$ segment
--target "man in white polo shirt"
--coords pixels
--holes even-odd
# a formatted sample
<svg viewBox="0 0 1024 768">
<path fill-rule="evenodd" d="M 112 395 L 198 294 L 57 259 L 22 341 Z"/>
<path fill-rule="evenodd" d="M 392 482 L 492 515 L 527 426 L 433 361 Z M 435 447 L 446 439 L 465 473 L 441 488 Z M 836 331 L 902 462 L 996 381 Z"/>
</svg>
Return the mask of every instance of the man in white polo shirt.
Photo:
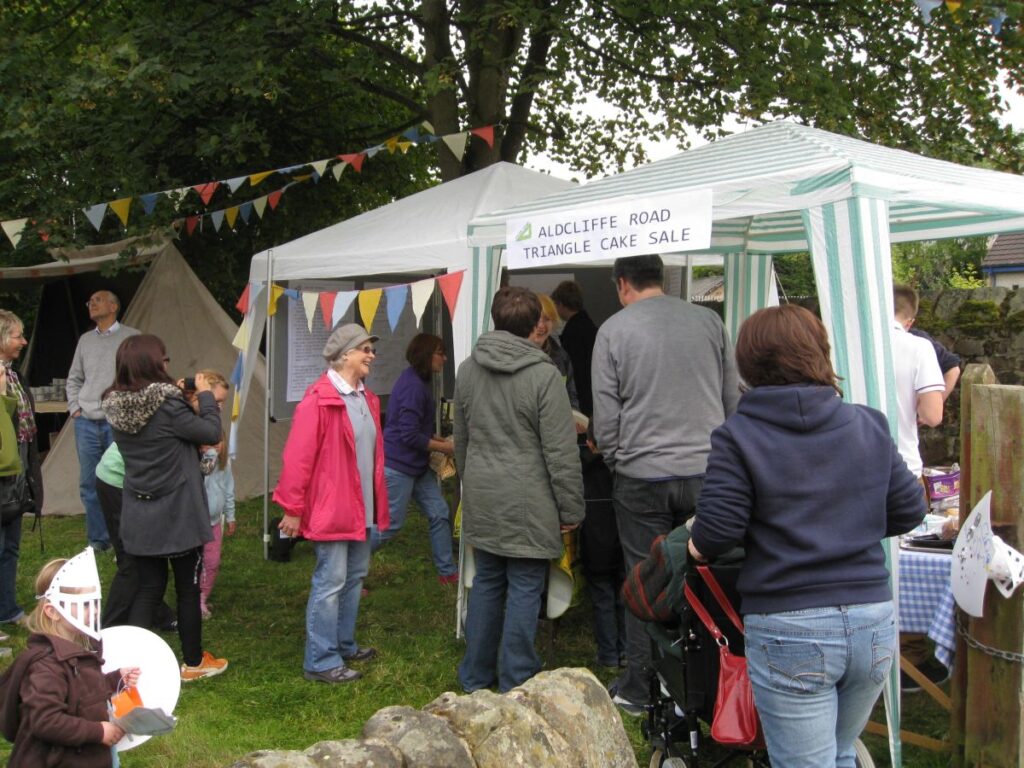
<svg viewBox="0 0 1024 768">
<path fill-rule="evenodd" d="M 111 547 L 106 526 L 95 488 L 95 469 L 103 454 L 112 441 L 112 432 L 100 403 L 103 393 L 114 381 L 116 352 L 121 342 L 127 337 L 138 334 L 138 330 L 120 324 L 117 320 L 120 304 L 116 295 L 108 290 L 94 292 L 87 303 L 90 318 L 96 325 L 95 329 L 87 332 L 80 337 L 67 378 L 68 409 L 73 420 L 80 471 L 80 496 L 86 512 L 86 526 L 89 545 L 99 552 Z"/>
<path fill-rule="evenodd" d="M 914 336 L 908 332 L 916 317 L 919 297 L 913 287 L 897 284 L 894 288 L 894 316 L 892 338 L 893 355 L 898 403 L 898 448 L 908 467 L 915 476 L 921 478 L 923 465 L 919 449 L 918 424 L 932 427 L 937 426 L 942 422 L 945 382 L 933 347 L 927 340 Z"/>
</svg>

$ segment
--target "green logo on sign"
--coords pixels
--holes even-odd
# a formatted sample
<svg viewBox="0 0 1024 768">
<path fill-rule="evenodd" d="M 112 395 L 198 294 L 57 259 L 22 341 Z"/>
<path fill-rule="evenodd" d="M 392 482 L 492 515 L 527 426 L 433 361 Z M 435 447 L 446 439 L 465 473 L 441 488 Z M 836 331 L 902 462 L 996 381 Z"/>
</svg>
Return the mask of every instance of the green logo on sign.
<svg viewBox="0 0 1024 768">
<path fill-rule="evenodd" d="M 528 240 L 532 238 L 532 228 L 531 223 L 527 222 L 523 227 L 516 236 L 516 241 L 523 241 Z"/>
</svg>

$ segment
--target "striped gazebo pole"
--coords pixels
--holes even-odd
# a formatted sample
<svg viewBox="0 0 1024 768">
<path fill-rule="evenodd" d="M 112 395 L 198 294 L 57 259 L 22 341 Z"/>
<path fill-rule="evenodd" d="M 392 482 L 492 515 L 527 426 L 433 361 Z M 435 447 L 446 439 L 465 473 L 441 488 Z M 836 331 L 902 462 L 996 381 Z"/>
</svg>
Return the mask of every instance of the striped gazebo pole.
<svg viewBox="0 0 1024 768">
<path fill-rule="evenodd" d="M 892 437 L 897 439 L 896 394 L 891 347 L 891 327 L 893 311 L 891 259 L 887 202 L 879 199 L 856 197 L 806 209 L 803 216 L 811 253 L 822 318 L 831 339 L 833 363 L 848 401 L 871 406 L 888 415 Z M 899 663 L 893 663 L 884 692 L 892 764 L 897 768 L 902 765 L 900 733 L 900 682 Z M 883 546 L 890 571 L 894 603 L 898 600 L 898 560 L 891 540 L 884 540 Z"/>
<path fill-rule="evenodd" d="M 724 311 L 726 330 L 735 345 L 739 328 L 743 321 L 754 312 L 765 307 L 779 305 L 779 300 L 771 254 L 729 253 L 724 256 L 724 271 L 725 304 Z"/>
</svg>

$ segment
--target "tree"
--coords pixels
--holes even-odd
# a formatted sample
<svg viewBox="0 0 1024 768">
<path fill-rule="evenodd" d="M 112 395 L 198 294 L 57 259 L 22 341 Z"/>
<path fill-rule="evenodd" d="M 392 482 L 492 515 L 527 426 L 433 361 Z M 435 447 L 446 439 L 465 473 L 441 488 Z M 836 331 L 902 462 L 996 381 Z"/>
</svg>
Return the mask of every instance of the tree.
<svg viewBox="0 0 1024 768">
<path fill-rule="evenodd" d="M 1019 137 L 998 123 L 1000 72 L 1012 72 L 1014 88 L 1021 89 L 1023 3 L 1001 3 L 1009 15 L 997 36 L 991 32 L 992 2 L 965 2 L 955 14 L 942 7 L 926 25 L 913 3 L 887 0 L 688 0 L 500 0 L 396 0 L 342 5 L 333 34 L 374 54 L 381 66 L 362 72 L 364 88 L 409 109 L 409 120 L 428 119 L 440 134 L 492 123 L 500 126 L 494 148 L 475 141 L 461 161 L 440 147 L 438 161 L 445 179 L 499 160 L 515 161 L 541 150 L 589 175 L 643 161 L 642 138 L 670 138 L 685 146 L 692 130 L 714 139 L 730 115 L 755 123 L 790 115 L 818 127 L 973 165 L 984 158 L 997 168 L 1024 170 Z M 614 109 L 607 118 L 589 117 L 582 109 L 595 96 Z M 398 72 L 403 83 L 415 80 L 411 92 L 386 79 Z"/>
</svg>

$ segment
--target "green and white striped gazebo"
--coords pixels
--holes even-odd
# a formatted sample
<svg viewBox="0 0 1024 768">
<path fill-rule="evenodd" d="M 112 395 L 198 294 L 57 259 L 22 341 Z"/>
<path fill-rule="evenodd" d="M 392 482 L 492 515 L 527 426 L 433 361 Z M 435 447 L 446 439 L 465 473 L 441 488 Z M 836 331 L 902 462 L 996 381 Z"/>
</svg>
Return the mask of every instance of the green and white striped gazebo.
<svg viewBox="0 0 1024 768">
<path fill-rule="evenodd" d="M 821 310 L 832 344 L 833 361 L 849 400 L 895 414 L 896 402 L 890 343 L 892 307 L 891 243 L 988 234 L 1024 229 L 1024 177 L 941 161 L 780 120 L 636 169 L 471 220 L 468 232 L 476 269 L 471 270 L 473 339 L 487 329 L 490 299 L 496 288 L 506 236 L 506 219 L 528 215 L 565 213 L 658 194 L 699 190 L 712 190 L 712 233 L 710 250 L 695 255 L 720 254 L 725 260 L 726 323 L 733 337 L 745 316 L 770 303 L 773 282 L 772 253 L 810 251 Z M 900 765 L 898 668 L 894 666 L 886 697 L 893 765 Z M 685 255 L 664 254 L 666 263 L 683 263 Z M 898 578 L 895 559 L 891 559 L 894 584 Z"/>
</svg>

